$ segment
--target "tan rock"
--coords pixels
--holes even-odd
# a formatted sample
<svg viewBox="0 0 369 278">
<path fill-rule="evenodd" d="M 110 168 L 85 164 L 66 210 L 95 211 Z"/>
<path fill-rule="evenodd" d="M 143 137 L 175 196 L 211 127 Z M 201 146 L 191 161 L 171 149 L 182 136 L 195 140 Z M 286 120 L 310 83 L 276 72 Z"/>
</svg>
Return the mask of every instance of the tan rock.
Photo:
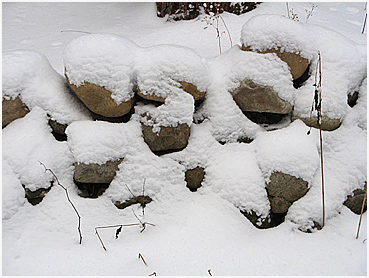
<svg viewBox="0 0 369 278">
<path fill-rule="evenodd" d="M 16 119 L 24 117 L 29 111 L 28 107 L 22 102 L 19 96 L 14 99 L 8 99 L 10 100 L 3 99 L 2 102 L 2 128 L 3 128 Z"/>
<path fill-rule="evenodd" d="M 293 80 L 295 80 L 302 76 L 308 67 L 310 63 L 308 59 L 301 57 L 298 53 L 282 52 L 281 53 L 280 48 L 276 49 L 275 48 L 271 49 L 268 49 L 260 51 L 256 51 L 261 54 L 271 53 L 275 53 L 282 61 L 286 62 L 290 69 L 291 74 L 293 78 Z M 246 47 L 247 46 L 242 45 L 242 50 L 247 51 L 252 51 L 251 47 L 250 46 Z"/>
<path fill-rule="evenodd" d="M 323 131 L 332 131 L 338 128 L 341 124 L 341 123 L 340 119 L 332 119 L 326 116 L 322 116 L 321 127 Z M 292 121 L 299 119 L 303 121 L 306 125 L 310 127 L 319 128 L 317 122 L 317 117 L 309 117 L 305 118 L 296 116 L 292 116 Z"/>
<path fill-rule="evenodd" d="M 240 87 L 235 90 L 231 94 L 233 98 L 242 111 L 253 112 L 271 113 L 282 114 L 289 114 L 292 110 L 292 105 L 289 103 L 279 98 L 278 94 L 274 91 L 272 87 L 257 84 L 251 80 L 246 79 L 242 81 Z"/>
<path fill-rule="evenodd" d="M 207 93 L 199 91 L 196 86 L 190 83 L 184 81 L 180 81 L 181 87 L 184 91 L 192 95 L 195 101 L 202 99 L 205 95 Z M 143 94 L 138 88 L 138 90 L 137 94 L 145 99 L 155 101 L 164 103 L 165 102 L 165 98 L 160 97 L 155 95 L 156 94 Z"/>
<path fill-rule="evenodd" d="M 134 102 L 134 98 L 131 98 L 129 101 L 120 103 L 119 105 L 112 99 L 110 91 L 100 86 L 85 81 L 83 85 L 78 86 L 78 87 L 73 84 L 70 84 L 68 77 L 66 75 L 68 83 L 71 88 L 82 102 L 86 105 L 88 109 L 97 114 L 106 117 L 120 117 L 126 114 L 130 111 L 133 106 Z"/>
</svg>

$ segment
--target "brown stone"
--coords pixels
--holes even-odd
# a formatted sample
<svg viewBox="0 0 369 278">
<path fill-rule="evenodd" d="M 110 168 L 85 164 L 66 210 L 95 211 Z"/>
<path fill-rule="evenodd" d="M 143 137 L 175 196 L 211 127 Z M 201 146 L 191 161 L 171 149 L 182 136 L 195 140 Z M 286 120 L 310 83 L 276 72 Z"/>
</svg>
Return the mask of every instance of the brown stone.
<svg viewBox="0 0 369 278">
<path fill-rule="evenodd" d="M 233 98 L 242 111 L 253 112 L 271 113 L 280 114 L 289 114 L 292 110 L 292 105 L 289 103 L 281 99 L 271 86 L 265 86 L 257 84 L 251 80 L 246 79 L 241 82 L 241 86 L 231 93 Z"/>
<path fill-rule="evenodd" d="M 290 69 L 291 74 L 293 78 L 293 80 L 295 80 L 301 77 L 309 66 L 309 60 L 300 56 L 299 54 L 295 53 L 286 52 L 286 51 L 282 52 L 281 53 L 280 48 L 274 49 L 276 48 L 271 48 L 273 49 L 268 49 L 260 51 L 256 51 L 261 54 L 271 53 L 275 53 L 282 61 L 286 62 Z M 251 47 L 250 46 L 246 47 L 245 45 L 242 45 L 242 50 L 247 51 L 253 51 Z"/>
<path fill-rule="evenodd" d="M 321 129 L 324 131 L 331 131 L 335 130 L 340 127 L 341 123 L 341 120 L 339 119 L 332 119 L 326 116 L 322 116 L 321 125 Z M 299 119 L 299 120 L 303 121 L 306 125 L 310 127 L 319 128 L 317 121 L 317 117 L 311 117 L 305 118 L 296 116 L 292 116 L 292 121 Z"/>
<path fill-rule="evenodd" d="M 29 190 L 29 189 L 24 187 L 25 191 L 25 195 L 29 203 L 33 204 L 31 205 L 36 205 L 40 203 L 48 192 L 50 191 L 51 187 L 51 186 L 48 188 L 40 188 L 34 191 Z"/>
<path fill-rule="evenodd" d="M 199 167 L 197 167 L 193 169 L 188 169 L 185 173 L 185 180 L 188 188 L 193 192 L 197 191 L 198 188 L 201 187 L 201 184 L 205 176 L 205 173 L 204 168 L 197 166 Z"/>
<path fill-rule="evenodd" d="M 196 86 L 190 83 L 184 81 L 180 81 L 181 86 L 180 88 L 184 90 L 186 92 L 192 95 L 195 101 L 202 99 L 205 95 L 207 93 L 199 91 Z M 160 97 L 155 95 L 156 94 L 143 94 L 139 88 L 137 94 L 143 98 L 149 100 L 165 103 L 165 98 Z"/>
<path fill-rule="evenodd" d="M 348 196 L 344 204 L 347 207 L 353 212 L 356 214 L 360 215 L 361 213 L 362 208 L 365 196 L 366 190 L 366 185 L 364 190 L 360 189 L 358 189 L 354 191 L 352 196 Z M 366 212 L 367 208 L 367 200 L 365 200 L 365 202 L 363 212 Z"/>
<path fill-rule="evenodd" d="M 114 203 L 117 208 L 122 209 L 123 209 L 132 205 L 136 204 L 140 204 L 143 208 L 149 203 L 152 201 L 152 198 L 148 196 L 144 195 L 138 195 L 140 196 L 136 196 L 126 201 L 122 202 L 117 201 L 117 202 Z"/>
<path fill-rule="evenodd" d="M 144 140 L 153 152 L 174 151 L 182 150 L 187 146 L 188 140 L 190 133 L 190 127 L 186 124 L 179 124 L 175 127 L 160 127 L 160 133 L 153 132 L 153 126 L 148 126 L 141 122 L 141 124 Z"/>
<path fill-rule="evenodd" d="M 3 99 L 2 102 L 2 128 L 3 128 L 16 119 L 24 117 L 29 111 L 28 107 L 22 102 L 19 96 L 18 96 L 14 99 L 8 99 L 10 100 Z"/>
<path fill-rule="evenodd" d="M 130 112 L 131 109 L 134 103 L 134 98 L 132 98 L 126 102 L 123 102 L 118 105 L 112 98 L 110 91 L 100 86 L 85 81 L 84 84 L 77 87 L 76 85 L 70 83 L 66 73 L 66 77 L 70 87 L 75 93 L 81 101 L 85 104 L 88 109 L 95 113 L 105 117 L 120 117 Z"/>
</svg>

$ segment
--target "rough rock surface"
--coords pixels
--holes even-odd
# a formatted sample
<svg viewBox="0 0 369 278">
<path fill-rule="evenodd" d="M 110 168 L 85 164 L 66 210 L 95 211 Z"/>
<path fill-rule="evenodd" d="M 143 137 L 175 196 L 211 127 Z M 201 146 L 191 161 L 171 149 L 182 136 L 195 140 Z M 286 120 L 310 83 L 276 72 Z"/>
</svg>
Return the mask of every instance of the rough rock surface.
<svg viewBox="0 0 369 278">
<path fill-rule="evenodd" d="M 275 48 L 271 49 L 268 49 L 260 51 L 256 51 L 261 54 L 271 53 L 275 53 L 282 61 L 286 62 L 290 69 L 291 74 L 293 78 L 293 80 L 295 80 L 299 78 L 304 74 L 310 63 L 308 59 L 301 57 L 298 53 L 282 52 L 281 53 L 280 48 L 276 49 Z M 252 51 L 252 49 L 250 46 L 246 47 L 245 45 L 242 45 L 242 50 L 247 51 Z"/>
<path fill-rule="evenodd" d="M 22 102 L 19 96 L 14 99 L 8 99 L 10 100 L 3 99 L 2 102 L 2 126 L 3 128 L 10 123 L 16 119 L 24 117 L 29 111 L 28 107 Z"/>
<path fill-rule="evenodd" d="M 247 117 L 252 121 L 259 124 L 274 124 L 279 122 L 287 115 L 292 111 L 292 106 L 289 102 L 282 100 L 274 90 L 269 86 L 265 86 L 257 84 L 251 80 L 246 79 L 241 82 L 240 87 L 230 93 L 236 103 Z"/>
<path fill-rule="evenodd" d="M 292 203 L 304 196 L 308 190 L 308 182 L 307 182 L 300 178 L 297 178 L 291 175 L 280 172 L 273 172 L 270 177 L 270 181 L 267 185 L 267 190 L 271 205 L 271 212 L 276 213 L 283 213 L 287 212 Z"/>
<path fill-rule="evenodd" d="M 147 144 L 152 152 L 159 152 L 178 151 L 183 149 L 187 146 L 188 140 L 190 133 L 190 127 L 186 124 L 179 124 L 175 127 L 160 127 L 159 133 L 153 132 L 153 126 L 148 126 L 141 122 L 141 124 L 144 140 Z"/>
<path fill-rule="evenodd" d="M 78 87 L 70 83 L 66 73 L 67 80 L 69 85 L 81 101 L 85 104 L 88 109 L 97 114 L 106 117 L 120 117 L 130 112 L 135 100 L 133 97 L 129 101 L 120 103 L 119 105 L 113 100 L 111 96 L 111 92 L 106 89 L 102 87 L 88 82 L 84 82 L 84 84 Z"/>
<path fill-rule="evenodd" d="M 353 196 L 348 196 L 347 200 L 344 203 L 344 205 L 350 209 L 350 210 L 356 214 L 360 215 L 361 213 L 362 205 L 364 200 L 365 194 L 365 190 L 367 189 L 361 190 L 363 189 L 358 189 L 353 192 Z M 367 209 L 367 200 L 365 200 L 364 208 L 363 212 L 365 212 Z"/>
<path fill-rule="evenodd" d="M 185 180 L 187 184 L 186 186 L 193 192 L 197 191 L 198 188 L 201 187 L 201 184 L 205 176 L 205 173 L 204 168 L 197 166 L 199 167 L 197 167 L 193 169 L 188 169 L 185 173 Z"/>
<path fill-rule="evenodd" d="M 339 119 L 332 119 L 326 116 L 322 116 L 321 127 L 323 131 L 332 131 L 340 127 L 341 123 L 341 120 Z M 317 122 L 317 117 L 305 118 L 296 116 L 292 116 L 292 121 L 299 119 L 303 121 L 306 125 L 310 127 L 319 128 Z"/>
<path fill-rule="evenodd" d="M 115 176 L 118 169 L 118 165 L 122 162 L 123 158 L 115 161 L 108 161 L 104 164 L 100 165 L 96 163 L 84 164 L 86 163 L 75 163 L 74 181 L 81 183 L 110 183 Z"/>
</svg>

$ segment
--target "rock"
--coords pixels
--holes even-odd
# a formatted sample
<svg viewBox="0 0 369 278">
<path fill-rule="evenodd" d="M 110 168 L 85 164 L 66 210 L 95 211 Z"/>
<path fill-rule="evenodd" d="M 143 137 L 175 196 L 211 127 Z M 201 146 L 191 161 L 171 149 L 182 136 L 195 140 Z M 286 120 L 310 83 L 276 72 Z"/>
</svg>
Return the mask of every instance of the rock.
<svg viewBox="0 0 369 278">
<path fill-rule="evenodd" d="M 59 141 L 65 141 L 67 140 L 67 136 L 65 132 L 66 129 L 68 125 L 66 124 L 61 124 L 54 120 L 50 119 L 49 118 L 48 124 L 49 122 L 49 126 L 52 128 L 52 133 L 56 140 L 57 139 Z"/>
<path fill-rule="evenodd" d="M 300 178 L 297 178 L 291 175 L 280 172 L 273 172 L 270 177 L 270 181 L 267 185 L 267 190 L 271 205 L 271 212 L 276 213 L 283 213 L 287 212 L 292 203 L 304 196 L 308 190 L 308 182 L 307 182 Z"/>
<path fill-rule="evenodd" d="M 290 69 L 291 74 L 293 78 L 293 80 L 295 80 L 301 77 L 306 71 L 310 63 L 308 59 L 301 57 L 298 53 L 282 52 L 281 53 L 280 48 L 276 49 L 275 48 L 271 49 L 268 49 L 260 51 L 256 51 L 261 54 L 271 53 L 275 53 L 282 61 L 286 62 Z M 252 49 L 249 45 L 247 48 L 245 45 L 242 45 L 242 50 L 247 51 L 252 51 Z"/>
<path fill-rule="evenodd" d="M 24 117 L 29 111 L 28 107 L 22 102 L 19 96 L 14 99 L 8 99 L 10 100 L 3 99 L 2 102 L 2 128 L 3 128 L 16 119 Z"/>
<path fill-rule="evenodd" d="M 326 116 L 322 116 L 321 127 L 323 131 L 332 131 L 340 127 L 341 123 L 341 120 L 339 119 L 332 119 Z M 317 122 L 317 117 L 311 117 L 305 118 L 297 116 L 292 116 L 292 121 L 299 119 L 303 121 L 306 125 L 310 127 L 319 128 Z"/>
<path fill-rule="evenodd" d="M 151 151 L 157 154 L 161 154 L 173 151 L 178 151 L 183 149 L 187 146 L 188 140 L 190 133 L 190 127 L 186 124 L 179 124 L 175 127 L 160 127 L 160 133 L 153 132 L 153 127 L 141 123 L 144 141 L 146 142 L 149 147 Z"/>
<path fill-rule="evenodd" d="M 97 114 L 106 117 L 110 117 L 112 118 L 116 117 L 120 117 L 130 112 L 130 111 L 133 106 L 135 100 L 136 99 L 132 98 L 126 102 L 123 102 L 118 105 L 111 97 L 111 92 L 106 89 L 102 87 L 85 81 L 84 84 L 78 87 L 70 83 L 66 73 L 65 77 L 66 76 L 68 83 L 71 88 L 81 101 L 85 104 L 88 109 Z"/>
<path fill-rule="evenodd" d="M 264 220 L 253 211 L 249 212 L 240 210 L 242 211 L 241 212 L 256 228 L 261 229 L 266 229 L 275 227 L 279 225 L 284 222 L 286 214 L 287 213 L 276 213 L 270 212 L 270 213 Z"/>
<path fill-rule="evenodd" d="M 74 182 L 82 192 L 80 195 L 84 197 L 96 198 L 102 194 L 108 187 L 115 176 L 118 169 L 118 165 L 122 162 L 123 158 L 115 161 L 109 161 L 104 164 L 100 165 L 96 163 L 85 164 L 85 163 L 75 163 Z"/>
<path fill-rule="evenodd" d="M 263 112 L 281 114 L 289 114 L 292 110 L 292 105 L 289 103 L 279 98 L 278 94 L 274 91 L 272 87 L 257 84 L 251 80 L 246 79 L 241 82 L 241 86 L 231 93 L 233 98 L 242 111 L 255 112 Z"/>
<path fill-rule="evenodd" d="M 205 174 L 204 168 L 197 166 L 199 167 L 193 168 L 195 169 L 190 169 L 185 172 L 185 180 L 187 184 L 186 186 L 193 192 L 197 191 L 198 188 L 201 187 L 201 184 L 204 178 Z"/>
<path fill-rule="evenodd" d="M 359 92 L 357 91 L 353 92 L 355 93 L 349 94 L 347 96 L 347 103 L 351 108 L 355 106 L 357 103 L 357 101 L 359 97 Z"/>
<path fill-rule="evenodd" d="M 365 195 L 365 193 L 366 189 L 362 190 L 360 189 L 353 191 L 353 196 L 348 196 L 346 202 L 345 200 L 344 205 L 350 209 L 350 210 L 356 214 L 360 215 Z M 367 200 L 365 200 L 364 208 L 363 212 L 366 212 L 367 208 Z"/>
<path fill-rule="evenodd" d="M 26 189 L 24 185 L 23 186 L 25 190 L 25 197 L 27 198 L 28 202 L 32 204 L 32 205 L 36 205 L 40 203 L 48 192 L 50 191 L 51 187 L 51 186 L 48 188 L 40 188 L 34 191 L 32 191 L 27 188 Z"/>
<path fill-rule="evenodd" d="M 184 81 L 180 81 L 181 86 L 180 88 L 184 90 L 186 92 L 192 95 L 195 101 L 197 101 L 203 99 L 206 93 L 204 92 L 199 91 L 196 86 L 190 83 Z M 156 94 L 143 94 L 138 88 L 137 94 L 143 98 L 149 100 L 163 103 L 165 102 L 165 98 L 160 97 L 155 95 Z"/>
<path fill-rule="evenodd" d="M 139 195 L 141 196 L 136 196 L 124 202 L 118 202 L 120 201 L 115 202 L 115 206 L 120 209 L 123 209 L 130 206 L 136 204 L 140 204 L 143 209 L 146 205 L 152 201 L 152 198 L 148 196 L 144 195 Z"/>
</svg>

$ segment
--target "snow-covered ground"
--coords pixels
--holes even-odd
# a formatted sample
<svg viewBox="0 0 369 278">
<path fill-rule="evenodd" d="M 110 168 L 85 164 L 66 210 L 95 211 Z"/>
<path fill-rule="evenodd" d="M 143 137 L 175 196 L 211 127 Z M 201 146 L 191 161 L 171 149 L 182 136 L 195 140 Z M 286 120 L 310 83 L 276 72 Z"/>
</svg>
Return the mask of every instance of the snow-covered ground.
<svg viewBox="0 0 369 278">
<path fill-rule="evenodd" d="M 170 22 L 156 16 L 155 3 L 2 3 L 3 25 L 3 97 L 11 97 L 21 91 L 32 112 L 8 125 L 2 132 L 3 151 L 2 170 L 2 245 L 2 275 L 150 275 L 244 275 L 367 275 L 367 213 L 364 214 L 359 238 L 355 239 L 359 217 L 342 205 L 347 195 L 366 182 L 367 134 L 366 114 L 366 59 L 367 35 L 361 33 L 366 11 L 364 2 L 351 3 L 317 3 L 307 25 L 298 25 L 281 16 L 287 16 L 286 3 L 263 3 L 253 11 L 239 16 L 226 13 L 222 15 L 231 33 L 233 48 L 225 32 L 221 38 L 222 52 L 220 56 L 215 30 L 199 18 L 191 21 Z M 102 38 L 101 32 L 125 38 L 100 50 L 107 51 L 106 60 L 116 62 L 113 57 L 121 57 L 115 66 L 127 72 L 119 63 L 133 63 L 143 86 L 152 87 L 162 81 L 160 72 L 167 67 L 171 75 L 179 67 L 171 59 L 175 52 L 183 53 L 208 70 L 206 78 L 199 78 L 200 86 L 207 87 L 207 100 L 194 117 L 208 119 L 200 124 L 192 124 L 189 144 L 183 151 L 158 157 L 151 152 L 142 139 L 138 114 L 125 124 L 91 121 L 82 108 L 64 96 L 60 84 L 65 64 L 74 69 L 75 83 L 83 72 L 78 67 L 78 45 L 69 43 L 77 38 L 91 48 L 83 53 L 90 59 L 96 48 L 95 43 Z M 308 128 L 300 121 L 295 121 L 284 128 L 268 131 L 247 119 L 238 108 L 227 91 L 236 88 L 241 80 L 247 77 L 274 86 L 280 97 L 293 103 L 298 114 L 308 114 L 313 95 L 312 78 L 300 90 L 291 89 L 292 79 L 285 64 L 271 54 L 242 53 L 236 46 L 247 41 L 267 45 L 272 41 L 292 40 L 305 56 L 316 62 L 315 48 L 321 49 L 323 60 L 323 91 L 326 95 L 325 113 L 342 120 L 342 126 L 334 132 L 323 132 L 326 176 L 326 225 L 322 230 L 307 234 L 298 229 L 311 225 L 312 220 L 321 222 L 321 200 L 318 147 L 320 138 L 316 129 L 307 137 Z M 309 181 L 310 191 L 290 207 L 285 222 L 277 227 L 265 230 L 257 229 L 240 213 L 240 209 L 253 211 L 265 217 L 270 209 L 265 186 L 272 171 L 282 171 Z M 80 198 L 73 182 L 73 162 L 103 163 L 123 156 L 124 160 L 108 190 L 97 199 Z M 141 221 L 151 222 L 141 234 L 139 226 L 125 227 L 116 240 L 115 229 L 100 229 L 99 233 L 107 249 L 103 251 L 94 227 L 138 223 L 131 209 L 118 210 L 112 202 L 130 198 L 126 184 L 139 196 L 145 178 L 145 192 L 154 200 L 145 209 L 144 216 L 139 205 L 132 206 Z M 33 191 L 53 178 L 37 162 L 42 161 L 56 173 L 62 185 L 68 188 L 72 200 L 81 215 L 82 245 L 78 243 L 77 218 L 61 187 L 53 186 L 41 203 L 34 207 L 25 200 L 22 184 Z M 184 170 L 198 165 L 206 168 L 206 175 L 202 187 L 196 192 L 191 192 L 185 187 Z M 71 125 L 67 128 L 68 142 L 59 142 L 54 139 L 48 126 L 47 112 L 57 120 Z M 288 3 L 304 24 L 312 7 L 311 3 Z M 136 115 L 146 109 L 162 115 L 168 115 L 179 107 L 174 98 L 159 111 L 146 106 L 136 108 Z M 350 109 L 345 103 L 345 95 L 349 89 L 359 89 L 360 96 L 357 105 Z M 273 40 L 263 33 L 267 24 L 263 20 L 270 23 Z M 236 143 L 242 137 L 255 138 L 251 144 Z M 199 77 L 193 64 L 185 67 L 192 73 L 194 80 Z M 156 67 L 156 59 L 164 60 L 166 51 L 168 55 L 163 67 Z M 113 55 L 123 48 L 130 51 L 131 55 Z M 125 81 L 117 85 L 129 86 L 129 72 Z M 116 100 L 122 101 L 125 97 L 115 94 Z M 81 32 L 98 34 L 91 37 Z M 147 264 L 137 257 L 142 255 Z M 134 58 L 139 51 L 141 59 Z M 97 72 L 85 71 L 92 76 Z M 217 141 L 228 142 L 222 146 Z"/>
</svg>

